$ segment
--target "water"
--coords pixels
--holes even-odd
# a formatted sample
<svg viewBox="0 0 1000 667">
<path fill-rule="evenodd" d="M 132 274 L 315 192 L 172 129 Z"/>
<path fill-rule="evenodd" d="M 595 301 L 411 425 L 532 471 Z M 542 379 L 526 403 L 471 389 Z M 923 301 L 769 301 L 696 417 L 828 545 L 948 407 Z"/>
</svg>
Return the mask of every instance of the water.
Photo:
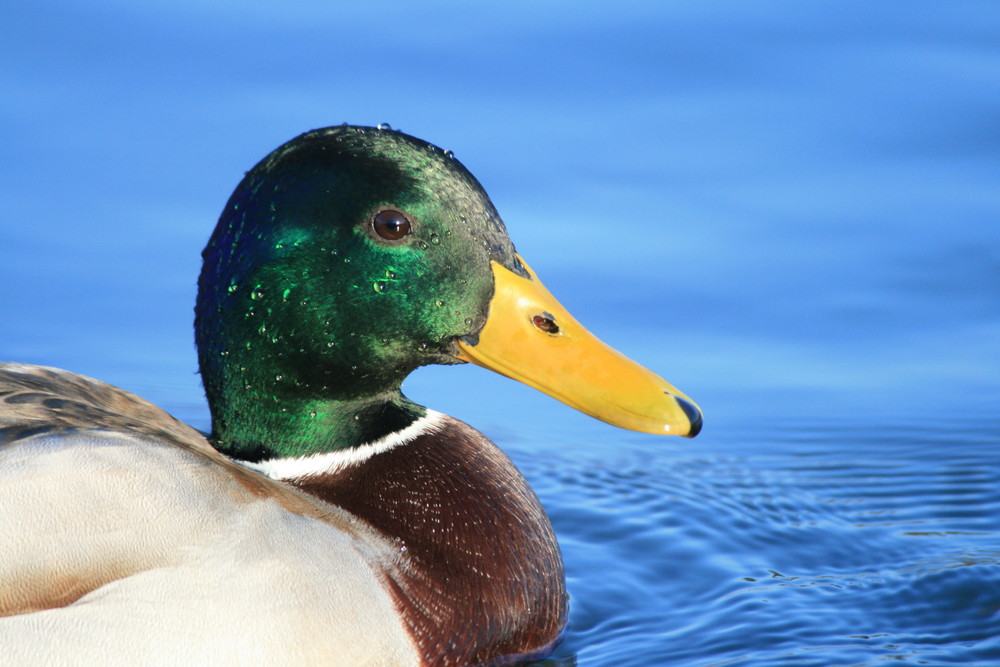
<svg viewBox="0 0 1000 667">
<path fill-rule="evenodd" d="M 570 636 L 566 650 L 585 664 L 870 664 L 896 657 L 916 664 L 997 660 L 996 632 L 1000 595 L 995 586 L 1000 552 L 1000 483 L 996 449 L 996 421 L 954 431 L 929 432 L 898 424 L 875 429 L 798 427 L 750 453 L 710 444 L 694 453 L 651 455 L 636 449 L 603 457 L 567 458 L 538 486 L 561 499 L 553 515 L 569 558 L 574 600 L 572 622 L 580 635 Z M 928 466 L 929 452 L 951 449 L 961 442 L 961 452 L 939 456 Z"/>
<path fill-rule="evenodd" d="M 820 665 L 1000 663 L 1000 298 L 1000 133 L 1000 8 L 989 2 L 819 2 L 529 3 L 479 8 L 443 2 L 409 6 L 303 3 L 66 2 L 12 5 L 0 23 L 0 132 L 1 357 L 70 368 L 134 390 L 202 429 L 209 423 L 197 379 L 191 327 L 198 256 L 226 199 L 244 171 L 279 143 L 306 129 L 345 121 L 391 125 L 453 150 L 490 191 L 522 255 L 577 318 L 613 345 L 664 375 L 706 409 L 705 430 L 693 442 L 622 432 L 572 412 L 551 399 L 475 368 L 423 368 L 404 385 L 409 396 L 481 428 L 509 452 L 537 489 L 557 528 L 566 560 L 572 603 L 569 630 L 550 662 L 565 665 Z"/>
</svg>

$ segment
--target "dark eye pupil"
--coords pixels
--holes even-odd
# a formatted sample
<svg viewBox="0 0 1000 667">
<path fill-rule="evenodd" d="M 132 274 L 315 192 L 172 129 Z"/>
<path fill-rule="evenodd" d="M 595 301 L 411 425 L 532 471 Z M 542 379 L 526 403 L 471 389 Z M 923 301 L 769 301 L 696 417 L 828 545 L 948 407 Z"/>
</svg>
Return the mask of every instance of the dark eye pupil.
<svg viewBox="0 0 1000 667">
<path fill-rule="evenodd" d="M 373 228 L 377 235 L 383 239 L 392 241 L 399 240 L 411 232 L 411 223 L 403 213 L 395 210 L 384 210 L 376 215 L 373 220 Z"/>
</svg>

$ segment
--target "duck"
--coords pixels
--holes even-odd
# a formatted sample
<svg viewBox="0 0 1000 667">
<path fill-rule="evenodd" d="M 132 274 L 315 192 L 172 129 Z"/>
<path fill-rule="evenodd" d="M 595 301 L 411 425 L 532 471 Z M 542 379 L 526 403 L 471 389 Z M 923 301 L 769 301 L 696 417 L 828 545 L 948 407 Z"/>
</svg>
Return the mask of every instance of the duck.
<svg viewBox="0 0 1000 667">
<path fill-rule="evenodd" d="M 526 384 L 602 421 L 639 432 L 694 437 L 703 425 L 700 407 L 670 383 L 596 339 L 559 304 L 516 250 L 484 188 L 451 152 L 386 126 L 339 125 L 306 132 L 275 149 L 246 174 L 227 202 L 204 251 L 194 319 L 199 368 L 212 419 L 210 433 L 201 433 L 133 393 L 66 370 L 11 362 L 0 364 L 0 664 L 199 665 L 502 665 L 546 656 L 561 639 L 567 620 L 567 593 L 562 559 L 554 530 L 538 498 L 509 458 L 481 432 L 458 420 L 416 404 L 401 392 L 402 380 L 422 365 L 472 363 Z"/>
</svg>

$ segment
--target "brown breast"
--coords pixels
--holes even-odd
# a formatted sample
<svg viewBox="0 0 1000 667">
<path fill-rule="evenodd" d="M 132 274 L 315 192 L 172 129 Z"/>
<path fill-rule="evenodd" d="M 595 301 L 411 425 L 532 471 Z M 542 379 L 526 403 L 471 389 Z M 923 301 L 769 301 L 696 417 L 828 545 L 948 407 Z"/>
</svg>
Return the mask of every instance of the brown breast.
<svg viewBox="0 0 1000 667">
<path fill-rule="evenodd" d="M 566 620 L 566 597 L 562 560 L 552 528 L 533 491 L 511 461 L 483 435 L 461 422 L 444 416 L 439 429 L 331 475 L 298 479 L 299 487 L 362 518 L 400 545 L 402 566 L 387 575 L 398 606 L 427 665 L 486 664 L 515 655 L 530 656 L 547 652 L 557 641 Z"/>
</svg>

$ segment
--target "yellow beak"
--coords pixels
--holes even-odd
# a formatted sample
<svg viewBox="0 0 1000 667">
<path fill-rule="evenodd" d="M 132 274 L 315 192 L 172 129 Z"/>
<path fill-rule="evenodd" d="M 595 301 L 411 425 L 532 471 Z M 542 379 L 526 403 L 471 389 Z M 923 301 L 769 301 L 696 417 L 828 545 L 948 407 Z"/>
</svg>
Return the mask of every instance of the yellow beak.
<svg viewBox="0 0 1000 667">
<path fill-rule="evenodd" d="M 538 389 L 580 411 L 613 425 L 641 432 L 695 436 L 701 430 L 702 414 L 696 404 L 663 379 L 605 344 L 582 327 L 555 299 L 526 265 L 530 278 L 521 277 L 495 262 L 491 262 L 496 290 L 490 302 L 488 318 L 475 343 L 460 340 L 458 358 L 484 367 Z"/>
</svg>

